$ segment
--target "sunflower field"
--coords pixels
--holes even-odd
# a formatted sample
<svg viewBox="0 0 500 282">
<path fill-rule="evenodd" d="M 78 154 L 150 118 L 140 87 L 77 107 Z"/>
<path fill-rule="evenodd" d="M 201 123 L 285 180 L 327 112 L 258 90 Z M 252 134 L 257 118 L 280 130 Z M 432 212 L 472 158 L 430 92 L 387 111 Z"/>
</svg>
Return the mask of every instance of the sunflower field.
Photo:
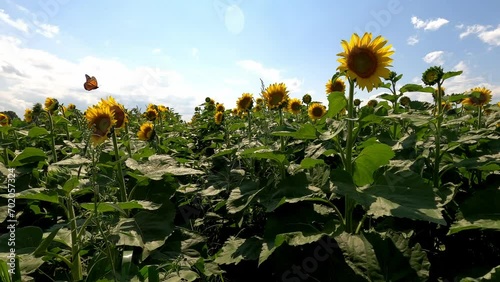
<svg viewBox="0 0 500 282">
<path fill-rule="evenodd" d="M 393 51 L 386 39 L 368 33 L 342 42 L 337 66 L 325 87 L 328 103 L 317 102 L 310 94 L 291 98 L 284 82 L 261 82 L 261 93 L 243 93 L 234 105 L 222 105 L 209 96 L 196 110 L 188 123 L 168 105 L 149 104 L 146 110 L 125 107 L 112 97 L 102 97 L 98 104 L 82 109 L 50 97 L 26 111 L 23 120 L 0 113 L 0 223 L 0 281 L 289 281 L 500 281 L 500 103 L 491 103 L 492 92 L 484 87 L 465 89 L 460 93 L 446 93 L 447 79 L 461 75 L 461 71 L 445 71 L 439 65 L 422 71 L 422 84 L 399 84 L 402 75 L 390 70 Z M 363 102 L 355 97 L 356 90 L 386 89 L 377 99 Z M 433 97 L 434 103 L 410 100 L 410 92 L 422 92 Z M 97 80 L 87 75 L 85 89 L 99 96 Z"/>
</svg>

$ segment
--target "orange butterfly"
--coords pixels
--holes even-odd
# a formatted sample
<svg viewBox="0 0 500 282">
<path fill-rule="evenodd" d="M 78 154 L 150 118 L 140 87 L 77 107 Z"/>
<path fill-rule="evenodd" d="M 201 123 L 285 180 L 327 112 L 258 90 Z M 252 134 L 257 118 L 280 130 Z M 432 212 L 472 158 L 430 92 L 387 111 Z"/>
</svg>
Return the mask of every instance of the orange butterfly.
<svg viewBox="0 0 500 282">
<path fill-rule="evenodd" d="M 90 77 L 89 75 L 85 74 L 86 80 L 86 81 L 83 86 L 84 86 L 85 90 L 90 91 L 98 88 L 98 84 L 96 78 L 94 76 Z"/>
</svg>

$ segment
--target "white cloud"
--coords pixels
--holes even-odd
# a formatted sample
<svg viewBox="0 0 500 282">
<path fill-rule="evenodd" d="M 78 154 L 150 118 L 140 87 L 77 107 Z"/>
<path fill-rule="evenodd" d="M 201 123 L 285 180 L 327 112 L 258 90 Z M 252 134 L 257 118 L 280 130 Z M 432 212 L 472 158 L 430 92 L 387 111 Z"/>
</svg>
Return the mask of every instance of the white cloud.
<svg viewBox="0 0 500 282">
<path fill-rule="evenodd" d="M 155 54 L 161 54 L 162 52 L 163 51 L 159 48 L 156 48 L 152 50 L 152 53 Z"/>
<path fill-rule="evenodd" d="M 431 20 L 422 20 L 415 16 L 411 17 L 411 22 L 416 29 L 432 30 L 436 30 L 438 29 L 449 22 L 448 20 L 443 18 L 439 18 Z"/>
<path fill-rule="evenodd" d="M 96 103 L 99 99 L 112 95 L 119 102 L 130 108 L 138 106 L 144 109 L 149 102 L 170 106 L 184 117 L 190 117 L 196 104 L 203 99 L 200 95 L 207 95 L 200 89 L 195 89 L 193 84 L 187 83 L 182 74 L 174 70 L 162 69 L 144 66 L 135 68 L 131 68 L 117 60 L 100 58 L 93 56 L 88 56 L 74 62 L 66 60 L 48 52 L 24 47 L 19 39 L 12 37 L 0 36 L 0 49 L 3 55 L 0 61 L 0 96 L 3 101 L 0 105 L 0 111 L 13 110 L 21 117 L 25 109 L 31 107 L 36 103 L 43 103 L 46 97 L 54 97 L 64 104 L 74 103 L 79 108 L 84 110 L 89 106 Z M 89 93 L 83 89 L 86 73 L 97 78 L 100 88 Z"/>
<path fill-rule="evenodd" d="M 472 34 L 476 34 L 479 39 L 485 43 L 486 43 L 493 46 L 500 46 L 500 23 L 494 30 L 492 26 L 487 26 L 476 24 L 477 25 L 473 25 L 465 27 L 466 30 L 458 35 L 461 39 Z"/>
<path fill-rule="evenodd" d="M 4 10 L 0 9 L 0 20 L 7 24 L 8 25 L 18 30 L 22 31 L 26 33 L 28 32 L 28 25 L 24 20 L 20 19 L 13 20 Z"/>
<path fill-rule="evenodd" d="M 282 82 L 286 84 L 288 90 L 292 93 L 300 91 L 303 83 L 300 79 L 295 77 L 291 78 L 286 78 L 282 76 L 282 71 L 277 69 L 264 67 L 261 63 L 251 60 L 243 60 L 237 62 L 237 65 L 246 70 L 257 75 L 263 80 L 266 86 L 273 83 L 278 83 Z"/>
<path fill-rule="evenodd" d="M 58 34 L 60 30 L 58 26 L 40 22 L 36 21 L 37 20 L 28 22 L 24 19 L 20 19 L 12 20 L 8 14 L 4 10 L 0 9 L 0 19 L 12 27 L 18 30 L 22 31 L 26 34 L 28 34 L 32 31 L 41 35 L 47 38 L 54 38 Z M 37 17 L 37 16 L 24 7 L 16 4 L 17 9 L 25 13 L 28 17 L 32 19 Z"/>
<path fill-rule="evenodd" d="M 413 45 L 412 46 L 418 43 L 419 41 L 418 36 L 416 35 L 412 35 L 414 36 L 410 36 L 407 40 L 407 44 L 409 45 Z"/>
<path fill-rule="evenodd" d="M 425 55 L 423 58 L 424 61 L 429 64 L 435 64 L 440 65 L 444 64 L 444 58 L 443 60 L 444 51 L 434 51 Z"/>
</svg>

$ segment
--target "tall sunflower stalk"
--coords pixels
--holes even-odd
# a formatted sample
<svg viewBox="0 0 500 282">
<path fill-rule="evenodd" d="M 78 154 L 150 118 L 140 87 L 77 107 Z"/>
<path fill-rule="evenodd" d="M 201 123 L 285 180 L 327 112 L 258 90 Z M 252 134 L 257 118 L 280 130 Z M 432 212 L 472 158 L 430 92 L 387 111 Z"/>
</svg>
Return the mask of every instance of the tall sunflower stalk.
<svg viewBox="0 0 500 282">
<path fill-rule="evenodd" d="M 357 86 L 362 90 L 366 88 L 369 93 L 381 84 L 381 78 L 388 78 L 390 73 L 388 68 L 392 60 L 390 57 L 394 52 L 391 45 L 384 46 L 387 42 L 383 37 L 379 36 L 372 40 L 372 33 L 365 33 L 361 39 L 356 33 L 352 35 L 350 42 L 342 40 L 341 44 L 344 51 L 338 54 L 341 58 L 337 59 L 340 65 L 337 69 L 341 72 L 345 72 L 349 82 L 349 92 L 347 104 L 348 117 L 347 124 L 346 146 L 344 149 L 344 169 L 353 177 L 353 161 L 354 129 L 355 125 L 354 116 L 354 88 Z M 357 202 L 345 195 L 345 208 L 344 223 L 346 232 L 352 233 L 359 232 L 361 224 L 366 217 L 361 220 L 356 230 L 354 231 L 353 212 Z"/>
</svg>

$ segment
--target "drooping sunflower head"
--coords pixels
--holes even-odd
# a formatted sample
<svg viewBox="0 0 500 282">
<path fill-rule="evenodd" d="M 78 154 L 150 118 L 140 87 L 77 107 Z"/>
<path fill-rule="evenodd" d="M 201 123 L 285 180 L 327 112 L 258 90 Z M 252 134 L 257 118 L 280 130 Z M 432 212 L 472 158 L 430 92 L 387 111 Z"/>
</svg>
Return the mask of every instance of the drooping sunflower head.
<svg viewBox="0 0 500 282">
<path fill-rule="evenodd" d="M 465 98 L 462 102 L 463 105 L 479 106 L 483 106 L 487 104 L 491 101 L 492 97 L 491 90 L 488 89 L 484 87 L 477 87 L 472 89 L 471 88 L 471 93 L 468 98 Z"/>
<path fill-rule="evenodd" d="M 308 114 L 311 119 L 316 120 L 322 118 L 326 113 L 326 107 L 319 103 L 313 103 L 309 106 L 308 110 Z"/>
<path fill-rule="evenodd" d="M 294 114 L 299 114 L 301 110 L 302 106 L 302 104 L 300 100 L 296 98 L 292 98 L 294 99 L 290 99 L 288 103 L 288 111 Z"/>
<path fill-rule="evenodd" d="M 377 107 L 378 101 L 373 99 L 371 100 L 369 100 L 367 104 L 368 107 L 374 108 L 376 105 Z"/>
<path fill-rule="evenodd" d="M 148 108 L 144 114 L 143 114 L 145 118 L 149 121 L 155 121 L 158 117 L 158 113 L 156 109 L 152 108 Z"/>
<path fill-rule="evenodd" d="M 220 125 L 222 122 L 224 115 L 222 111 L 217 111 L 214 116 L 215 123 L 218 125 Z"/>
<path fill-rule="evenodd" d="M 92 129 L 91 140 L 94 145 L 98 145 L 102 143 L 107 140 L 109 134 L 111 129 L 115 124 L 115 119 L 112 112 L 110 108 L 102 105 L 96 105 L 98 106 L 89 107 L 85 113 L 85 116 L 87 120 L 88 128 Z"/>
<path fill-rule="evenodd" d="M 438 93 L 440 97 L 443 97 L 445 94 L 445 89 L 446 88 L 442 87 L 441 86 L 439 90 L 437 87 L 433 90 L 435 91 L 432 93 L 434 100 L 436 100 L 438 96 L 437 97 Z"/>
<path fill-rule="evenodd" d="M 10 122 L 9 120 L 9 116 L 3 113 L 0 113 L 0 125 L 3 126 L 8 126 Z"/>
<path fill-rule="evenodd" d="M 337 54 L 342 57 L 337 60 L 341 64 L 337 69 L 340 71 L 347 71 L 347 76 L 351 79 L 356 79 L 358 86 L 362 89 L 366 88 L 368 92 L 371 92 L 373 88 L 377 88 L 382 82 L 380 78 L 385 78 L 389 77 L 390 72 L 388 68 L 392 62 L 392 58 L 389 57 L 395 52 L 391 50 L 392 45 L 383 46 L 388 42 L 383 37 L 379 36 L 372 41 L 372 33 L 365 33 L 361 39 L 355 32 L 351 38 L 350 42 L 342 40 L 341 44 L 343 48 L 344 52 Z"/>
<path fill-rule="evenodd" d="M 152 123 L 148 122 L 146 122 L 141 125 L 140 129 L 137 134 L 138 139 L 142 140 L 143 141 L 149 141 L 153 139 L 155 135 L 154 125 Z"/>
<path fill-rule="evenodd" d="M 312 99 L 311 95 L 309 94 L 305 94 L 302 99 L 302 102 L 306 104 L 307 104 L 311 103 Z"/>
<path fill-rule="evenodd" d="M 435 66 L 427 69 L 422 75 L 422 80 L 426 85 L 433 86 L 441 80 L 444 74 L 443 68 L 439 66 Z"/>
<path fill-rule="evenodd" d="M 253 95 L 249 93 L 243 93 L 241 97 L 237 100 L 236 104 L 237 106 L 237 110 L 241 112 L 245 112 L 251 110 L 253 106 Z"/>
<path fill-rule="evenodd" d="M 409 97 L 405 96 L 404 96 L 402 97 L 401 97 L 399 101 L 401 105 L 405 106 L 405 107 L 409 106 L 409 105 L 411 101 Z"/>
<path fill-rule="evenodd" d="M 217 103 L 216 108 L 216 112 L 224 112 L 225 110 L 225 108 L 223 104 L 219 103 Z"/>
<path fill-rule="evenodd" d="M 344 81 L 338 78 L 333 82 L 332 83 L 332 79 L 328 80 L 328 81 L 325 86 L 326 87 L 325 91 L 327 95 L 328 94 L 334 92 L 345 92 L 346 87 Z"/>
<path fill-rule="evenodd" d="M 27 123 L 31 123 L 33 120 L 33 110 L 28 108 L 29 109 L 25 109 L 24 118 Z"/>
<path fill-rule="evenodd" d="M 53 98 L 47 97 L 44 104 L 45 108 L 45 110 L 52 114 L 53 113 L 58 109 L 59 105 L 59 103 L 57 99 Z"/>
<path fill-rule="evenodd" d="M 275 83 L 268 86 L 263 93 L 263 95 L 267 102 L 268 107 L 271 109 L 277 108 L 284 107 L 286 103 L 288 100 L 288 91 L 285 84 L 283 83 Z"/>
<path fill-rule="evenodd" d="M 101 99 L 101 105 L 104 107 L 109 107 L 112 113 L 113 112 L 114 113 L 114 117 L 116 122 L 115 127 L 117 128 L 123 128 L 128 121 L 128 118 L 125 111 L 124 106 L 118 103 L 117 103 L 115 99 L 111 96 L 109 96 L 107 100 Z"/>
</svg>

